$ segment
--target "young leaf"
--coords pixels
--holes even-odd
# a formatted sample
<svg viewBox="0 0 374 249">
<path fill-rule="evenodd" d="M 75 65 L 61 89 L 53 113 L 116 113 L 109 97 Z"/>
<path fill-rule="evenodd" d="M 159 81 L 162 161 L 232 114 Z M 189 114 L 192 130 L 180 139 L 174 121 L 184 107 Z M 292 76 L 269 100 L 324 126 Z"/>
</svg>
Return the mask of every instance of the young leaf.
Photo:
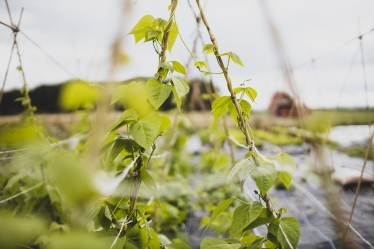
<svg viewBox="0 0 374 249">
<path fill-rule="evenodd" d="M 130 125 L 130 131 L 136 142 L 141 146 L 146 149 L 150 149 L 149 148 L 158 134 L 161 124 L 161 120 L 160 115 L 156 112 L 152 112 L 148 114 L 148 115 L 134 123 Z"/>
<path fill-rule="evenodd" d="M 231 59 L 234 63 L 238 64 L 244 67 L 243 63 L 238 55 L 233 52 L 229 52 L 231 53 L 229 54 Z"/>
<path fill-rule="evenodd" d="M 280 221 L 279 228 L 277 234 L 277 238 L 283 248 L 288 249 L 296 249 L 300 236 L 300 230 L 298 221 L 294 218 L 292 217 L 288 217 L 286 218 L 282 218 Z"/>
<path fill-rule="evenodd" d="M 182 74 L 187 75 L 185 67 L 180 63 L 177 61 L 171 61 L 175 71 Z"/>
<path fill-rule="evenodd" d="M 178 35 L 178 28 L 176 23 L 174 21 L 169 32 L 168 45 L 167 49 L 170 53 L 174 45 Z"/>
<path fill-rule="evenodd" d="M 160 204 L 159 193 L 156 184 L 151 175 L 144 169 L 140 171 L 140 178 L 142 179 L 149 190 L 154 198 L 155 198 L 157 204 L 160 208 Z"/>
<path fill-rule="evenodd" d="M 254 89 L 250 87 L 246 87 L 244 90 L 245 94 L 250 98 L 252 102 L 255 102 L 255 100 L 257 96 L 257 91 Z"/>
<path fill-rule="evenodd" d="M 251 105 L 245 100 L 241 100 L 239 103 L 242 111 L 243 113 L 249 116 L 251 111 Z"/>
<path fill-rule="evenodd" d="M 214 119 L 215 121 L 227 113 L 229 104 L 231 103 L 231 97 L 229 96 L 223 96 L 214 100 L 212 104 L 212 110 L 214 117 Z"/>
<path fill-rule="evenodd" d="M 226 105 L 231 102 L 231 97 L 229 96 L 224 96 L 220 97 L 214 100 L 212 104 L 212 111 L 213 111 Z"/>
<path fill-rule="evenodd" d="M 167 62 L 164 62 L 160 64 L 159 67 L 166 69 L 172 72 L 174 72 L 174 68 L 173 65 L 172 65 Z"/>
<path fill-rule="evenodd" d="M 157 234 L 153 228 L 150 228 L 151 234 L 151 238 L 149 242 L 148 241 L 148 245 L 149 249 L 160 249 L 160 241 L 157 235 Z"/>
<path fill-rule="evenodd" d="M 246 171 L 248 171 L 248 174 L 253 169 L 255 165 L 249 160 L 248 159 L 244 159 L 242 160 L 236 164 L 230 172 L 227 178 L 227 183 L 231 182 L 232 178 L 240 171 L 244 169 L 242 168 L 246 168 Z"/>
<path fill-rule="evenodd" d="M 131 124 L 137 121 L 138 115 L 137 113 L 133 108 L 124 111 L 124 112 L 118 120 L 109 127 L 110 132 L 111 131 L 114 131 L 118 129 L 127 124 Z"/>
<path fill-rule="evenodd" d="M 243 113 L 249 117 L 250 115 L 251 109 L 251 105 L 245 100 L 241 100 L 239 103 L 239 104 L 241 108 L 242 113 Z M 231 102 L 228 106 L 228 108 L 230 112 L 230 114 L 236 123 L 237 127 L 238 125 L 238 114 L 235 106 L 234 103 Z"/>
<path fill-rule="evenodd" d="M 206 54 L 208 54 L 214 52 L 214 47 L 215 49 L 214 45 L 210 44 L 205 44 L 202 50 L 202 52 L 205 52 L 206 50 Z"/>
<path fill-rule="evenodd" d="M 265 248 L 270 249 L 276 249 L 279 247 L 277 245 L 273 243 L 269 240 L 267 240 L 266 242 L 265 240 L 264 246 L 265 244 Z"/>
<path fill-rule="evenodd" d="M 169 22 L 161 18 L 157 18 L 152 22 L 151 26 L 153 29 L 162 30 L 163 30 L 163 29 L 167 24 Z"/>
<path fill-rule="evenodd" d="M 112 98 L 111 103 L 112 104 L 120 100 L 121 100 L 124 105 L 125 105 L 126 109 L 132 108 L 137 112 L 140 114 L 148 111 L 149 107 L 147 103 L 147 99 L 146 94 L 144 90 L 145 85 L 141 82 L 138 82 L 134 81 L 129 84 L 116 87 L 114 94 Z"/>
<path fill-rule="evenodd" d="M 279 227 L 280 220 L 277 218 L 276 218 L 272 220 L 268 227 L 268 232 L 276 236 L 277 236 L 278 231 Z"/>
<path fill-rule="evenodd" d="M 252 222 L 244 229 L 245 231 L 254 229 L 255 228 L 262 225 L 270 223 L 274 218 L 274 217 L 273 213 L 266 209 L 267 208 L 262 208 L 262 210 L 258 217 Z"/>
<path fill-rule="evenodd" d="M 145 42 L 153 40 L 159 36 L 160 36 L 161 32 L 156 30 L 148 30 L 145 34 Z"/>
<path fill-rule="evenodd" d="M 230 113 L 231 116 L 235 122 L 236 126 L 238 126 L 238 116 L 236 108 L 233 102 L 232 102 L 228 104 L 228 109 Z"/>
<path fill-rule="evenodd" d="M 244 91 L 245 94 L 250 98 L 252 102 L 255 102 L 255 100 L 257 96 L 257 91 L 254 89 L 250 87 L 244 87 L 246 88 L 240 87 L 238 87 L 234 89 L 234 92 L 237 94 L 243 91 Z"/>
<path fill-rule="evenodd" d="M 254 202 L 250 204 L 246 204 L 242 205 L 235 209 L 233 217 L 232 226 L 230 232 L 230 237 L 235 237 L 240 238 L 242 233 L 245 228 L 259 216 L 263 208 L 261 203 L 257 202 Z"/>
<path fill-rule="evenodd" d="M 147 233 L 144 228 L 141 229 L 136 226 L 133 227 L 127 231 L 126 235 L 126 239 L 125 246 L 122 248 L 131 248 L 129 249 L 136 248 L 144 248 L 148 243 L 148 237 Z"/>
<path fill-rule="evenodd" d="M 251 178 L 254 180 L 257 186 L 262 194 L 266 194 L 273 185 L 276 178 L 277 178 L 278 172 L 271 166 L 262 166 L 260 167 L 255 167 L 250 173 Z"/>
<path fill-rule="evenodd" d="M 260 249 L 262 248 L 262 244 L 267 240 L 267 238 L 262 236 L 258 236 L 248 235 L 250 236 L 246 236 L 241 239 L 241 244 L 247 247 L 244 248 L 256 249 Z"/>
<path fill-rule="evenodd" d="M 108 208 L 105 204 L 105 206 L 102 206 L 99 213 L 98 214 L 97 218 L 100 224 L 105 231 L 107 231 L 109 229 L 112 222 L 111 217 L 107 217 L 109 216 L 106 214 L 108 212 Z"/>
<path fill-rule="evenodd" d="M 211 216 L 209 220 L 208 226 L 206 228 L 204 232 L 205 234 L 205 232 L 211 224 L 221 213 L 223 211 L 236 199 L 233 197 L 229 199 L 227 199 L 219 203 L 216 207 Z"/>
<path fill-rule="evenodd" d="M 136 43 L 143 39 L 144 38 L 152 23 L 154 19 L 154 17 L 150 15 L 145 15 L 147 16 L 142 17 L 130 32 L 129 34 L 133 34 L 134 35 L 135 41 Z"/>
<path fill-rule="evenodd" d="M 88 104 L 93 104 L 98 100 L 100 96 L 100 92 L 98 88 L 92 85 L 87 82 L 79 80 L 75 80 L 64 85 L 61 91 L 60 102 L 61 107 L 66 110 L 74 110 L 80 108 L 78 107 L 83 107 Z M 21 101 L 23 105 L 28 104 L 30 100 L 26 98 L 20 98 L 15 101 Z"/>
<path fill-rule="evenodd" d="M 164 116 L 161 116 L 161 125 L 159 130 L 158 133 L 160 133 L 164 131 L 170 126 L 171 122 L 171 121 L 168 117 Z"/>
<path fill-rule="evenodd" d="M 291 183 L 292 177 L 296 169 L 296 165 L 295 161 L 287 154 L 285 153 L 281 153 L 274 157 L 274 165 L 275 169 L 279 172 L 278 177 L 286 187 L 287 189 L 289 188 Z"/>
<path fill-rule="evenodd" d="M 181 98 L 189 92 L 190 88 L 188 84 L 184 81 L 183 80 L 178 78 L 172 77 L 172 81 L 175 87 L 176 93 L 177 93 L 179 98 Z"/>
<path fill-rule="evenodd" d="M 176 103 L 179 110 L 180 112 L 180 107 L 182 103 L 181 98 L 179 97 L 177 92 L 175 86 L 172 86 L 171 90 L 172 90 L 174 97 Z"/>
<path fill-rule="evenodd" d="M 140 147 L 134 140 L 126 138 L 117 138 L 115 141 L 108 157 L 108 161 L 110 162 L 114 160 L 120 153 L 122 150 L 126 150 L 127 152 L 132 153 L 137 151 L 141 148 Z"/>
<path fill-rule="evenodd" d="M 108 161 L 111 162 L 116 158 L 123 149 L 122 140 L 118 140 L 119 139 L 115 140 L 115 141 L 108 157 Z"/>
<path fill-rule="evenodd" d="M 171 86 L 162 83 L 153 78 L 152 78 L 147 81 L 145 88 L 147 95 L 148 99 L 153 106 L 156 110 L 162 105 L 169 96 L 171 92 Z"/>
<path fill-rule="evenodd" d="M 235 95 L 236 94 L 237 94 L 241 92 L 241 90 L 242 92 L 244 88 L 242 87 L 236 87 L 238 88 L 234 88 Z"/>
<path fill-rule="evenodd" d="M 204 61 L 197 61 L 195 62 L 194 63 L 194 67 L 195 65 L 198 69 L 202 70 L 200 69 L 204 68 L 208 69 L 208 66 L 206 62 Z"/>
</svg>

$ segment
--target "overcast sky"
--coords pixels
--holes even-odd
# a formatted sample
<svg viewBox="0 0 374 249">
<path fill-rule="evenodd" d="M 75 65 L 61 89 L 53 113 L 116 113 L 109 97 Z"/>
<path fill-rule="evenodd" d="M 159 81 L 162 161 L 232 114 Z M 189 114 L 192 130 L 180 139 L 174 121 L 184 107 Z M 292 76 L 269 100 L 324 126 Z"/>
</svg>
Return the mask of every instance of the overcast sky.
<svg viewBox="0 0 374 249">
<path fill-rule="evenodd" d="M 315 108 L 351 107 L 364 107 L 366 103 L 365 87 L 359 47 L 359 39 L 351 40 L 361 34 L 374 29 L 374 2 L 370 0 L 266 0 L 270 15 L 280 34 L 285 51 L 290 61 L 299 92 L 307 106 Z M 24 70 L 30 89 L 42 84 L 54 84 L 78 77 L 91 81 L 102 81 L 108 78 L 109 61 L 112 44 L 119 31 L 122 1 L 118 0 L 67 0 L 61 1 L 39 0 L 9 0 L 13 20 L 17 23 L 22 6 L 25 8 L 20 29 L 45 51 L 43 51 L 21 33 L 18 35 L 24 66 Z M 211 27 L 218 41 L 220 52 L 233 51 L 240 56 L 245 66 L 244 68 L 231 63 L 230 74 L 235 87 L 247 79 L 252 79 L 247 85 L 254 87 L 258 92 L 258 101 L 253 106 L 254 111 L 267 108 L 272 94 L 279 90 L 288 91 L 274 44 L 260 0 L 201 0 Z M 135 43 L 132 36 L 125 36 L 122 49 L 131 57 L 130 63 L 120 69 L 116 75 L 116 80 L 124 80 L 139 76 L 152 77 L 157 67 L 157 56 L 154 52 L 151 43 Z M 132 0 L 132 14 L 126 17 L 124 33 L 128 33 L 142 16 L 148 14 L 168 20 L 168 0 Z M 367 94 L 370 106 L 374 106 L 374 31 L 362 38 L 366 73 Z M 185 0 L 180 0 L 176 15 L 181 34 L 190 48 L 196 35 L 196 27 L 192 11 Z M 2 85 L 12 44 L 12 31 L 8 28 L 0 24 L 0 81 Z M 21 74 L 15 69 L 18 65 L 17 59 L 14 55 L 5 89 L 22 88 Z M 189 55 L 179 39 L 172 53 L 168 55 L 168 60 L 177 60 L 183 63 L 187 62 Z M 0 1 L 0 21 L 10 23 L 4 1 Z M 225 83 L 222 75 L 215 75 L 214 81 L 225 95 Z M 190 78 L 203 76 L 191 66 L 189 72 Z M 212 56 L 209 61 L 212 71 L 219 70 Z M 200 28 L 204 36 L 204 43 L 210 43 L 205 29 Z M 196 54 L 199 59 L 204 60 L 200 44 Z M 339 92 L 343 87 L 343 92 L 338 102 Z M 45 53 L 46 51 L 55 61 L 51 60 Z M 194 7 L 196 1 L 190 0 Z"/>
</svg>

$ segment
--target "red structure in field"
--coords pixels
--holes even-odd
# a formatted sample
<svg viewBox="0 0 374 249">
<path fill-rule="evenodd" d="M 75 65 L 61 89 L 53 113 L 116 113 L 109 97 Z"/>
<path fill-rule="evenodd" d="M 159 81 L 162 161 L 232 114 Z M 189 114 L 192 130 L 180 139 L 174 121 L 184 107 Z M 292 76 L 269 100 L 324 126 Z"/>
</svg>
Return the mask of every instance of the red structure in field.
<svg viewBox="0 0 374 249">
<path fill-rule="evenodd" d="M 283 117 L 293 116 L 294 117 L 299 116 L 298 110 L 297 110 L 294 99 L 288 94 L 284 92 L 276 92 L 273 96 L 269 106 L 269 113 L 272 115 Z M 311 110 L 302 103 L 301 105 L 302 111 L 301 109 L 302 114 L 310 114 Z"/>
</svg>

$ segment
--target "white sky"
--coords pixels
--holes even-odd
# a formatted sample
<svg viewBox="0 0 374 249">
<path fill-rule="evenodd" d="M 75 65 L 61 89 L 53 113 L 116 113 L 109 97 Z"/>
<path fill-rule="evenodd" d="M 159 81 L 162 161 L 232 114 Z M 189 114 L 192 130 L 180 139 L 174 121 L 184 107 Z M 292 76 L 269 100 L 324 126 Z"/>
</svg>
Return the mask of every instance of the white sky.
<svg viewBox="0 0 374 249">
<path fill-rule="evenodd" d="M 267 5 L 272 18 L 278 29 L 289 60 L 294 68 L 293 72 L 299 91 L 307 106 L 314 108 L 321 107 L 363 107 L 366 103 L 365 91 L 360 53 L 356 55 L 352 69 L 347 77 L 350 64 L 359 46 L 359 39 L 346 43 L 360 34 L 367 32 L 374 28 L 374 1 L 368 0 L 267 0 Z M 74 75 L 90 81 L 102 81 L 107 79 L 111 46 L 118 32 L 122 5 L 120 0 L 69 0 L 59 1 L 37 0 L 9 0 L 14 21 L 18 21 L 21 8 L 25 8 L 20 29 L 40 46 L 68 71 L 63 69 L 20 33 L 18 36 L 27 80 L 31 88 L 44 84 L 55 84 L 74 78 Z M 272 38 L 259 0 L 201 0 L 211 27 L 219 43 L 220 52 L 233 51 L 240 56 L 245 66 L 244 68 L 231 63 L 230 74 L 235 86 L 247 79 L 253 79 L 247 84 L 258 90 L 258 100 L 253 106 L 254 111 L 267 108 L 271 96 L 275 91 L 287 89 Z M 120 69 L 116 75 L 117 81 L 139 76 L 152 77 L 157 67 L 157 56 L 154 52 L 151 43 L 139 43 L 135 46 L 133 36 L 125 36 L 123 47 L 131 58 L 131 62 Z M 131 16 L 127 18 L 124 33 L 128 33 L 140 18 L 148 14 L 168 20 L 167 7 L 171 0 L 131 0 L 133 4 Z M 363 44 L 369 104 L 374 107 L 374 31 L 363 37 Z M 191 49 L 196 34 L 196 28 L 194 18 L 186 0 L 180 0 L 176 15 L 181 34 Z M 0 81 L 2 85 L 12 44 L 12 33 L 9 28 L 0 25 Z M 5 89 L 22 88 L 21 74 L 16 70 L 18 63 L 14 55 Z M 183 63 L 187 62 L 189 56 L 181 41 L 177 40 L 173 53 L 168 55 L 168 60 L 177 60 Z M 4 1 L 0 1 L 0 21 L 10 23 Z M 226 93 L 223 75 L 215 75 L 214 80 L 224 95 Z M 203 77 L 196 69 L 190 66 L 189 77 Z M 218 70 L 213 57 L 209 61 L 212 71 Z M 204 60 L 200 45 L 196 53 L 199 59 Z M 201 28 L 206 43 L 210 43 L 205 29 Z M 338 101 L 339 92 L 347 78 L 343 94 Z M 314 64 L 310 61 L 313 57 L 317 57 Z M 322 58 L 318 56 L 333 51 Z M 192 6 L 196 5 L 195 1 L 191 0 Z"/>
</svg>

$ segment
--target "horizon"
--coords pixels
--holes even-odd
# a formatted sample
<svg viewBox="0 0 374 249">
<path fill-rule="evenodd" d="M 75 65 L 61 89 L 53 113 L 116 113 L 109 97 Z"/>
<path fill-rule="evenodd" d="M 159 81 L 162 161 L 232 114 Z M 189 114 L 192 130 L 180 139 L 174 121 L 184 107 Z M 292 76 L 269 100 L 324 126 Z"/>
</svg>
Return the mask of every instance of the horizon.
<svg viewBox="0 0 374 249">
<path fill-rule="evenodd" d="M 267 1 L 269 12 L 280 34 L 286 55 L 289 60 L 300 95 L 309 108 L 330 108 L 341 107 L 350 108 L 372 106 L 374 97 L 374 49 L 371 45 L 374 41 L 374 3 L 368 0 L 352 1 L 354 0 L 301 2 L 294 0 L 286 0 L 278 2 Z M 25 7 L 20 29 L 23 33 L 18 35 L 27 80 L 30 90 L 41 84 L 53 85 L 78 77 L 91 82 L 105 81 L 108 77 L 108 67 L 112 43 L 119 31 L 121 13 L 118 9 L 121 1 L 115 0 L 105 2 L 79 1 L 68 0 L 50 7 L 47 13 L 43 7 L 48 1 L 42 0 L 36 5 L 24 0 L 14 0 L 9 4 L 14 19 L 18 19 L 21 7 Z M 220 44 L 222 51 L 233 51 L 239 55 L 246 67 L 234 66 L 230 67 L 230 74 L 235 86 L 247 79 L 252 79 L 248 85 L 256 89 L 259 97 L 253 106 L 254 110 L 267 108 L 271 97 L 277 91 L 290 92 L 284 81 L 283 73 L 263 11 L 258 1 L 229 1 L 217 0 L 213 2 L 208 0 L 205 5 L 206 11 Z M 135 45 L 132 37 L 124 36 L 122 48 L 131 59 L 130 63 L 122 67 L 115 76 L 116 81 L 150 75 L 157 64 L 156 60 L 150 59 L 154 49 L 148 44 L 139 43 Z M 126 18 L 123 33 L 127 34 L 141 17 L 149 13 L 158 18 L 167 16 L 167 10 L 159 7 L 159 2 L 141 0 L 133 1 L 133 10 L 130 17 Z M 190 48 L 196 34 L 193 14 L 186 2 L 182 2 L 177 10 L 177 19 L 180 24 L 181 33 Z M 10 52 L 11 32 L 7 27 L 0 25 L 0 70 L 0 79 L 3 79 Z M 14 56 L 5 90 L 22 88 L 19 74 L 16 69 L 17 63 Z M 189 54 L 178 39 L 170 58 L 181 58 L 182 63 L 188 60 Z M 4 2 L 0 2 L 0 21 L 9 23 Z M 217 87 L 225 90 L 223 78 L 219 75 L 212 75 Z M 190 78 L 202 78 L 201 74 L 190 66 L 189 74 Z M 362 60 L 358 35 L 365 34 L 362 40 L 364 55 Z M 195 55 L 202 58 L 200 44 Z M 208 58 L 208 63 L 213 66 L 214 58 Z M 208 39 L 204 35 L 204 43 L 208 43 Z M 33 42 L 43 49 L 38 48 Z M 223 90 L 221 94 L 227 93 Z"/>
</svg>

